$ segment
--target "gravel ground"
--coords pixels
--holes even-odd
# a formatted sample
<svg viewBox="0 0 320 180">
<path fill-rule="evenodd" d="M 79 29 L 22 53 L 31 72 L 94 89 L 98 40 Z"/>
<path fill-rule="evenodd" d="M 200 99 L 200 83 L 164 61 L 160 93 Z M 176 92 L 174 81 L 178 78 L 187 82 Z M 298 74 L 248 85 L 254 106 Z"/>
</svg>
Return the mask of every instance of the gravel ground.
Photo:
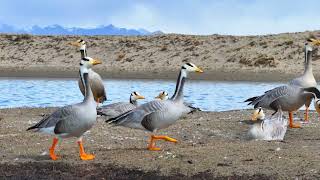
<svg viewBox="0 0 320 180">
<path fill-rule="evenodd" d="M 55 108 L 19 108 L 17 109 L 0 109 L 0 179 L 73 179 L 77 178 L 92 179 L 194 179 L 226 178 L 233 179 L 284 179 L 288 178 L 315 179 L 320 178 L 320 154 L 319 150 L 320 144 L 320 136 L 318 115 L 313 112 L 311 114 L 311 122 L 303 125 L 302 129 L 288 129 L 286 136 L 284 141 L 264 141 L 248 140 L 247 132 L 251 124 L 250 120 L 250 110 L 219 112 L 196 112 L 181 119 L 174 125 L 160 132 L 161 135 L 168 135 L 178 140 L 177 145 L 162 141 L 157 144 L 163 149 L 157 153 L 146 150 L 147 142 L 149 133 L 138 130 L 134 130 L 121 127 L 112 127 L 104 123 L 101 118 L 84 138 L 85 151 L 96 154 L 96 160 L 83 162 L 79 159 L 76 139 L 67 139 L 58 145 L 56 153 L 62 158 L 54 162 L 48 157 L 48 150 L 52 141 L 50 136 L 32 132 L 27 132 L 26 128 L 40 120 L 44 114 L 52 112 Z M 302 117 L 303 113 L 297 113 Z"/>
</svg>

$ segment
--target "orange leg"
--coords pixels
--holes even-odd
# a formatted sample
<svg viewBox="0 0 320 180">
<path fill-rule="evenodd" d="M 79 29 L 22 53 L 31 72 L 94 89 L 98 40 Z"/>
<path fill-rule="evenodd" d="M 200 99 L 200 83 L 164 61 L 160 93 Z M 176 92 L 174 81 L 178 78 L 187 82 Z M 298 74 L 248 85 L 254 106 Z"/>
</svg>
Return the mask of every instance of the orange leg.
<svg viewBox="0 0 320 180">
<path fill-rule="evenodd" d="M 293 121 L 293 112 L 289 112 L 289 127 L 292 128 L 299 128 L 302 126 L 299 124 L 294 124 Z"/>
<path fill-rule="evenodd" d="M 58 138 L 54 138 L 53 141 L 51 148 L 49 150 L 50 156 L 52 160 L 57 160 L 58 158 L 55 154 L 55 152 L 54 154 L 55 148 L 58 142 Z"/>
<path fill-rule="evenodd" d="M 82 140 L 79 140 L 78 142 L 80 154 L 80 158 L 83 160 L 91 160 L 95 158 L 95 156 L 91 154 L 87 154 L 85 153 L 83 145 Z"/>
<path fill-rule="evenodd" d="M 159 136 L 151 135 L 150 138 L 150 142 L 148 146 L 148 150 L 154 151 L 158 151 L 161 150 L 161 149 L 155 146 L 155 141 L 158 140 L 163 140 L 175 143 L 179 142 L 175 139 L 171 138 L 167 136 Z"/>
<path fill-rule="evenodd" d="M 308 120 L 308 116 L 309 106 L 306 106 L 305 113 L 305 122 L 306 122 L 310 121 Z"/>
</svg>

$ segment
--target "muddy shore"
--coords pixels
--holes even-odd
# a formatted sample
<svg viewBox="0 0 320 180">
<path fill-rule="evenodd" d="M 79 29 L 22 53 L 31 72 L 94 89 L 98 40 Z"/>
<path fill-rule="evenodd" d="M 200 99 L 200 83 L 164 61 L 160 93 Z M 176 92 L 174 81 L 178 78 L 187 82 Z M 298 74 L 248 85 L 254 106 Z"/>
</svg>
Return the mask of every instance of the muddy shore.
<svg viewBox="0 0 320 180">
<path fill-rule="evenodd" d="M 67 139 L 58 145 L 57 154 L 62 157 L 55 162 L 51 161 L 48 156 L 48 149 L 51 144 L 51 137 L 37 133 L 24 131 L 25 129 L 40 120 L 44 114 L 52 112 L 55 108 L 19 108 L 15 109 L 0 109 L 0 178 L 17 179 L 73 179 L 77 178 L 106 179 L 204 179 L 212 178 L 251 179 L 290 179 L 294 178 L 305 179 L 316 179 L 320 177 L 320 166 L 319 139 L 320 135 L 318 115 L 313 112 L 311 114 L 311 123 L 303 125 L 302 129 L 289 129 L 284 141 L 262 141 L 248 140 L 247 132 L 251 124 L 249 120 L 251 111 L 247 110 L 220 112 L 198 112 L 187 116 L 181 119 L 174 125 L 158 133 L 176 138 L 179 142 L 175 144 L 164 142 L 157 144 L 163 149 L 158 152 L 151 152 L 146 150 L 149 133 L 120 127 L 111 127 L 99 119 L 97 123 L 84 138 L 84 144 L 87 152 L 96 154 L 96 160 L 84 162 L 79 159 L 76 139 Z M 303 112 L 298 114 L 303 117 Z"/>
</svg>

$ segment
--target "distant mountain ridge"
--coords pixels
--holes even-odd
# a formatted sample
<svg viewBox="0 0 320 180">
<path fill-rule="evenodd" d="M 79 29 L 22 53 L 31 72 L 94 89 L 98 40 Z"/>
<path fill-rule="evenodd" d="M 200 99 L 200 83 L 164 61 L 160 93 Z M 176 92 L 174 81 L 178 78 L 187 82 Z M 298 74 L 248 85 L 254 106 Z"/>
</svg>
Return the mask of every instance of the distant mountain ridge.
<svg viewBox="0 0 320 180">
<path fill-rule="evenodd" d="M 36 25 L 31 27 L 32 28 L 25 29 L 21 28 L 17 28 L 13 26 L 5 24 L 1 24 L 3 25 L 0 25 L 0 33 L 13 33 L 22 34 L 43 35 L 124 35 L 129 36 L 140 35 L 144 35 L 163 34 L 163 32 L 159 31 L 151 32 L 147 30 L 143 29 L 134 29 L 118 28 L 111 24 L 106 26 L 100 26 L 93 28 L 81 28 L 77 27 L 67 28 L 60 25 L 52 25 L 43 27 L 37 26 Z"/>
</svg>

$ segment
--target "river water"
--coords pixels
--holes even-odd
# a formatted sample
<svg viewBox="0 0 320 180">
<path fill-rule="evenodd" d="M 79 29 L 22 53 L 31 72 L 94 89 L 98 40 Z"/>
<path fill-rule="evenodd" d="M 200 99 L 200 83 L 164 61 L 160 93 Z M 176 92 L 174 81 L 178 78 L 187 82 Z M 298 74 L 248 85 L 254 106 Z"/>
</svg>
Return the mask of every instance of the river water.
<svg viewBox="0 0 320 180">
<path fill-rule="evenodd" d="M 76 79 L 4 79 L 0 79 L 0 108 L 29 107 L 56 107 L 81 102 L 83 98 L 78 86 Z M 247 106 L 243 101 L 248 98 L 254 96 L 259 95 L 268 90 L 277 86 L 281 85 L 281 83 L 259 82 L 248 82 L 234 81 L 230 82 L 218 81 L 194 81 L 188 80 L 185 84 L 184 93 L 186 103 L 187 102 L 206 111 L 221 111 L 252 108 L 251 106 Z M 104 82 L 107 91 L 108 101 L 103 104 L 105 104 L 122 101 L 128 101 L 131 91 L 137 91 L 147 98 L 138 102 L 143 103 L 152 100 L 162 89 L 168 92 L 170 97 L 173 94 L 175 86 L 175 81 L 159 80 L 134 80 L 106 79 Z"/>
</svg>

